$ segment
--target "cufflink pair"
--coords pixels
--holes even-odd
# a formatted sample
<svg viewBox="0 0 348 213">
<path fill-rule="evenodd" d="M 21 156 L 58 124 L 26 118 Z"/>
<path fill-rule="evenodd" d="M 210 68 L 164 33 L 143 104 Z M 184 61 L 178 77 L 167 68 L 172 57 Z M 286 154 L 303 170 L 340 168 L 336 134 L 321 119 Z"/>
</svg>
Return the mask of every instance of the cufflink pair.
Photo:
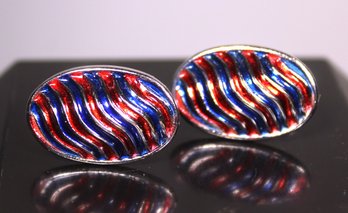
<svg viewBox="0 0 348 213">
<path fill-rule="evenodd" d="M 266 48 L 244 45 L 233 45 L 214 48 L 201 52 L 187 60 L 178 69 L 175 76 L 172 93 L 156 78 L 146 73 L 129 68 L 112 66 L 90 66 L 73 68 L 54 75 L 41 84 L 30 97 L 27 115 L 30 127 L 41 144 L 49 150 L 65 158 L 86 163 L 101 164 L 119 164 L 143 158 L 162 149 L 172 140 L 179 124 L 179 112 L 191 123 L 209 133 L 220 137 L 239 140 L 253 140 L 278 136 L 294 131 L 303 125 L 311 116 L 318 100 L 317 89 L 315 80 L 309 69 L 298 59 L 281 52 Z"/>
</svg>

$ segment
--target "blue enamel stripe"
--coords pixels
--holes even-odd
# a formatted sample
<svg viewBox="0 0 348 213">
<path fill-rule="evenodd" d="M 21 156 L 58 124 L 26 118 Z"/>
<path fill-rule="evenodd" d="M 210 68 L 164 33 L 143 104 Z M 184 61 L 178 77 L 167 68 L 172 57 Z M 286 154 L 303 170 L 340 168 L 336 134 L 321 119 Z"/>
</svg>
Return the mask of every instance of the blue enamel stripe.
<svg viewBox="0 0 348 213">
<path fill-rule="evenodd" d="M 312 84 L 309 80 L 308 78 L 298 66 L 293 62 L 284 58 L 281 59 L 281 60 L 290 70 L 294 72 L 300 76 L 302 80 L 306 82 L 306 88 L 310 95 L 312 95 L 314 92 L 315 88 L 313 88 Z"/>
<path fill-rule="evenodd" d="M 246 115 L 254 120 L 261 134 L 267 133 L 268 126 L 265 122 L 264 120 L 258 113 L 247 107 L 247 105 L 241 101 L 235 93 L 230 84 L 229 77 L 226 72 L 227 72 L 226 68 L 225 68 L 223 63 L 214 55 L 210 54 L 204 57 L 204 58 L 212 64 L 217 72 L 218 75 L 223 84 L 223 91 L 224 93 L 232 103 L 240 108 Z"/>
<path fill-rule="evenodd" d="M 42 117 L 43 117 L 40 112 L 40 108 L 34 103 L 33 102 L 30 106 L 30 110 L 32 114 L 33 114 L 38 125 L 42 133 L 47 140 L 54 146 L 58 149 L 65 153 L 67 153 L 72 156 L 75 157 L 79 157 L 79 154 L 78 154 L 63 146 L 57 141 L 51 135 L 46 128 L 44 120 Z"/>
<path fill-rule="evenodd" d="M 287 127 L 286 124 L 285 120 L 281 112 L 281 110 L 274 101 L 266 96 L 263 92 L 253 81 L 250 73 L 249 73 L 247 65 L 245 59 L 242 54 L 238 51 L 229 51 L 228 54 L 236 61 L 237 71 L 239 71 L 243 77 L 245 82 L 246 82 L 255 95 L 257 95 L 262 101 L 264 103 L 271 109 L 276 118 L 278 123 L 282 128 Z"/>
<path fill-rule="evenodd" d="M 80 116 L 82 121 L 94 132 L 100 137 L 104 139 L 109 145 L 109 146 L 113 148 L 116 153 L 120 156 L 120 159 L 124 159 L 129 158 L 129 157 L 125 148 L 119 139 L 106 132 L 94 123 L 93 119 L 91 117 L 88 112 L 88 110 L 84 103 L 83 98 L 83 96 L 79 88 L 76 84 L 70 77 L 69 75 L 64 75 L 59 78 L 62 83 L 68 88 L 72 95 L 74 100 L 78 107 L 77 106 L 77 111 Z"/>
<path fill-rule="evenodd" d="M 185 82 L 181 80 L 178 80 L 177 84 L 180 88 L 180 91 L 183 103 L 185 104 L 186 108 L 190 113 L 192 117 L 193 117 L 198 121 L 203 124 L 207 126 L 209 125 L 210 127 L 210 124 L 200 116 L 197 113 L 193 104 L 192 103 L 190 98 L 187 93 L 187 87 Z M 218 131 L 218 128 L 216 127 L 211 127 L 209 128 L 213 128 L 214 131 Z"/>
<path fill-rule="evenodd" d="M 111 104 L 101 79 L 100 78 L 96 73 L 88 72 L 83 74 L 89 81 L 93 87 L 99 103 L 100 103 L 103 108 L 114 121 L 118 124 L 122 126 L 127 133 L 127 135 L 131 137 L 132 142 L 136 144 L 136 148 L 141 155 L 148 153 L 148 149 L 147 151 L 146 148 L 142 138 L 136 127 L 135 127 L 130 123 L 112 107 L 112 104 Z"/>
<path fill-rule="evenodd" d="M 296 109 L 296 115 L 297 120 L 299 119 L 299 115 L 302 116 L 304 115 L 300 101 L 301 99 L 299 94 L 296 88 L 293 86 L 287 83 L 285 79 L 278 75 L 273 72 L 272 67 L 269 60 L 265 57 L 265 53 L 259 52 L 255 52 L 255 54 L 258 58 L 262 66 L 262 67 L 266 74 L 268 76 L 274 81 L 281 86 L 290 97 L 294 106 L 295 111 Z"/>
<path fill-rule="evenodd" d="M 149 81 L 146 81 L 142 79 L 139 79 L 139 80 L 143 86 L 144 85 L 151 93 L 153 93 L 158 97 L 166 97 L 167 95 L 156 85 Z M 175 108 L 174 108 L 172 103 L 167 99 L 166 98 L 162 98 L 161 101 L 163 101 L 167 107 L 169 111 L 171 116 L 174 116 L 175 114 Z"/>
<path fill-rule="evenodd" d="M 205 77 L 203 76 L 202 72 L 198 66 L 195 63 L 191 62 L 187 65 L 187 70 L 189 70 L 195 77 L 197 82 L 202 85 L 203 91 L 202 89 L 203 94 L 199 93 L 203 95 L 201 98 L 207 109 L 209 109 L 208 111 L 212 113 L 212 115 L 219 119 L 220 121 L 224 122 L 230 126 L 232 126 L 238 133 L 239 134 L 246 134 L 246 129 L 238 122 L 226 115 L 224 111 L 223 111 L 218 107 L 214 104 L 210 104 L 215 102 L 214 101 L 211 97 L 209 91 L 207 87 L 207 81 Z"/>
<path fill-rule="evenodd" d="M 41 93 L 45 95 L 48 99 L 52 108 L 56 110 L 53 110 L 53 111 L 55 115 L 55 119 L 57 120 L 59 127 L 64 135 L 68 139 L 76 144 L 78 144 L 84 148 L 82 149 L 84 149 L 91 153 L 98 159 L 102 160 L 106 159 L 95 146 L 91 145 L 73 131 L 69 125 L 67 124 L 69 123 L 65 115 L 65 113 L 62 105 L 57 96 L 52 88 L 47 85 L 41 89 Z"/>
<path fill-rule="evenodd" d="M 160 121 L 158 114 L 158 113 L 155 108 L 154 108 L 145 102 L 138 98 L 138 95 L 131 90 L 129 85 L 126 82 L 126 81 L 122 75 L 118 73 L 113 73 L 113 74 L 118 85 L 119 85 L 120 91 L 123 95 L 128 101 L 136 106 L 146 113 L 150 119 L 150 121 L 154 127 L 157 134 L 159 143 L 162 145 L 165 140 L 166 142 L 166 135 L 164 130 L 161 126 Z"/>
</svg>

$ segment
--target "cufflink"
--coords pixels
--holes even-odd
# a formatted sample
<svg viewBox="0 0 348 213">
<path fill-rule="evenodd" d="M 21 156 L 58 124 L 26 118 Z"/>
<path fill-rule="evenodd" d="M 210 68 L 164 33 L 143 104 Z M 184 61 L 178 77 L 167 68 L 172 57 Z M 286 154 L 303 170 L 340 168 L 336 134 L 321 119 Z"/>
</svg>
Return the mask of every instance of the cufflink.
<svg viewBox="0 0 348 213">
<path fill-rule="evenodd" d="M 156 78 L 143 72 L 129 68 L 113 66 L 88 66 L 69 69 L 53 76 L 46 80 L 34 91 L 29 100 L 27 114 L 29 125 L 39 142 L 50 151 L 65 158 L 86 163 L 101 164 L 114 164 L 123 163 L 143 158 L 160 150 L 170 142 L 176 131 L 178 124 L 178 114 L 176 106 L 169 90 Z"/>
<path fill-rule="evenodd" d="M 223 46 L 206 50 L 195 55 L 182 64 L 177 71 L 173 87 L 173 91 L 176 103 L 181 114 L 191 123 L 209 133 L 220 137 L 243 140 L 251 140 L 279 136 L 293 131 L 301 127 L 311 116 L 318 100 L 317 89 L 314 77 L 305 64 L 298 59 L 276 50 L 262 47 L 243 45 L 232 45 L 230 46 Z"/>
</svg>

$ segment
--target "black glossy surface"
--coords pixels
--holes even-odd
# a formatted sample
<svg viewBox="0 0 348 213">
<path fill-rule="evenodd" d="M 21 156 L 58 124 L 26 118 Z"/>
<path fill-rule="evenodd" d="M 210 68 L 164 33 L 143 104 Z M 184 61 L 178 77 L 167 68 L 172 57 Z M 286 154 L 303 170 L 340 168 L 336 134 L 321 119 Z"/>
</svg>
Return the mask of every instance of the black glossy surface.
<svg viewBox="0 0 348 213">
<path fill-rule="evenodd" d="M 103 199 L 96 203 L 93 193 L 82 196 L 81 192 L 88 191 L 87 183 L 93 183 L 93 192 L 106 192 L 106 198 L 112 200 L 113 194 L 109 189 L 121 183 L 122 187 L 114 193 L 115 197 L 123 200 L 124 206 L 137 205 L 144 200 L 149 200 L 154 207 L 161 206 L 161 199 L 154 197 L 147 199 L 145 195 L 151 196 L 158 184 L 172 193 L 174 204 L 170 206 L 176 212 L 348 212 L 348 129 L 347 125 L 348 107 L 335 81 L 333 68 L 323 60 L 305 60 L 317 79 L 321 97 L 315 115 L 299 130 L 288 135 L 256 142 L 241 142 L 244 146 L 229 140 L 241 153 L 237 154 L 214 151 L 224 157 L 204 164 L 205 154 L 197 154 L 194 159 L 200 163 L 198 173 L 190 173 L 187 166 L 193 164 L 179 164 L 177 157 L 194 144 L 204 144 L 206 140 L 215 138 L 214 142 L 221 144 L 227 141 L 209 135 L 190 125 L 183 119 L 174 140 L 162 151 L 143 160 L 119 166 L 106 167 L 102 166 L 92 166 L 100 172 L 100 177 L 81 178 L 87 181 L 86 188 L 80 185 L 65 193 L 58 204 L 58 208 L 65 207 L 73 208 L 82 203 L 94 203 L 93 210 L 102 206 Z M 174 71 L 180 65 L 180 61 L 126 62 L 86 61 L 84 62 L 25 62 L 14 65 L 0 80 L 1 103 L 0 108 L 1 163 L 0 196 L 0 212 L 38 212 L 43 203 L 49 209 L 47 202 L 52 193 L 37 194 L 38 181 L 47 178 L 53 173 L 69 174 L 69 171 L 86 171 L 91 167 L 64 159 L 46 151 L 35 139 L 27 125 L 25 115 L 26 102 L 34 88 L 49 76 L 65 69 L 80 65 L 97 64 L 105 64 L 129 66 L 152 74 L 171 87 Z M 290 187 L 283 190 L 267 190 L 257 185 L 257 176 L 275 188 L 283 175 L 290 180 L 299 180 L 301 190 L 292 192 Z M 236 189 L 227 183 L 243 184 L 247 196 L 226 196 L 226 189 Z M 226 175 L 229 181 L 219 185 L 210 186 L 218 177 Z M 62 184 L 75 183 L 75 178 L 53 183 L 55 188 L 61 188 Z M 111 174 L 124 174 L 120 180 L 114 175 L 105 183 L 103 174 Z M 218 162 L 225 163 L 229 158 L 234 165 L 225 169 Z M 245 147 L 251 147 L 254 152 L 250 161 L 248 151 L 244 152 Z M 118 195 L 123 191 L 130 193 L 123 198 Z M 233 174 L 237 171 L 244 171 L 246 176 Z M 125 185 L 134 182 L 137 190 Z M 74 201 L 74 194 L 81 198 L 78 203 Z M 140 182 L 134 181 L 134 176 L 140 178 Z M 276 202 L 269 202 L 273 197 L 277 198 Z M 53 212 L 44 208 L 43 212 Z M 106 208 L 99 212 L 108 212 Z M 247 176 L 247 171 L 254 175 Z"/>
</svg>

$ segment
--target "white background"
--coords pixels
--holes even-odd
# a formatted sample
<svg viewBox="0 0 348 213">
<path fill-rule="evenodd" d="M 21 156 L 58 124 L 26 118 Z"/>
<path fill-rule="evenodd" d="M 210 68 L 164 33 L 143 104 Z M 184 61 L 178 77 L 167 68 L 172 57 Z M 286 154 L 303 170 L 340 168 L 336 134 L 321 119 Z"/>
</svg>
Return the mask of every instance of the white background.
<svg viewBox="0 0 348 213">
<path fill-rule="evenodd" d="M 347 0 L 333 0 L 329 1 L 309 0 L 295 0 L 287 1 L 279 0 L 235 1 L 231 0 L 221 1 L 200 1 L 178 0 L 174 1 L 158 0 L 128 0 L 124 1 L 114 0 L 101 0 L 97 1 L 81 0 L 0 0 L 0 72 L 5 70 L 17 60 L 24 59 L 110 59 L 114 60 L 126 58 L 185 58 L 197 52 L 210 47 L 226 44 L 255 44 L 277 49 L 299 57 L 326 57 L 348 77 L 348 54 L 346 49 L 348 42 L 348 5 Z"/>
</svg>

